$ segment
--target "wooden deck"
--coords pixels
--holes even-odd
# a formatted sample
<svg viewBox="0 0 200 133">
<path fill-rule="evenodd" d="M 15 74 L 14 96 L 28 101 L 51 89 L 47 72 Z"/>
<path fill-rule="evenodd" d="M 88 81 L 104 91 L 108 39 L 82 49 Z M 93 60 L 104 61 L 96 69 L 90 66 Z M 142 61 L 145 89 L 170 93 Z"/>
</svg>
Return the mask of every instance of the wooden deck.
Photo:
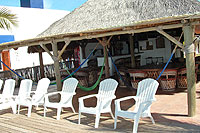
<svg viewBox="0 0 200 133">
<path fill-rule="evenodd" d="M 92 115 L 83 114 L 80 125 L 77 124 L 78 120 L 78 113 L 72 113 L 71 109 L 64 109 L 61 115 L 61 120 L 56 120 L 56 109 L 48 109 L 46 117 L 43 117 L 43 108 L 39 106 L 38 110 L 34 107 L 30 118 L 27 117 L 27 108 L 22 107 L 19 114 L 12 114 L 10 109 L 0 111 L 0 132 L 5 133 L 29 133 L 27 132 L 36 133 L 42 133 L 46 132 L 51 133 L 60 133 L 69 132 L 74 133 L 79 132 L 83 133 L 94 132 L 132 132 L 133 121 L 128 119 L 124 119 L 120 118 L 118 121 L 118 125 L 116 130 L 113 129 L 114 120 L 110 117 L 109 113 L 102 116 L 100 122 L 98 130 L 94 128 L 94 123 L 95 117 Z M 175 92 L 160 92 L 156 95 L 157 101 L 153 103 L 151 111 L 156 123 L 154 126 L 148 118 L 146 118 L 141 120 L 139 126 L 139 132 L 189 132 L 200 132 L 200 107 L 199 109 L 200 101 L 200 88 L 197 91 L 197 115 L 191 118 L 187 116 L 187 95 L 186 90 L 178 90 Z M 77 98 L 84 95 L 92 94 L 97 92 L 97 90 L 87 92 L 77 89 L 77 95 L 74 97 L 73 102 L 76 112 L 78 111 L 78 102 Z M 134 95 L 135 91 L 130 90 L 126 88 L 118 88 L 116 94 L 117 98 L 122 97 L 128 95 Z M 132 110 L 134 105 L 129 103 L 133 101 L 124 102 L 122 108 Z M 95 105 L 95 100 L 91 100 L 87 102 L 87 105 Z M 55 87 L 53 85 L 48 91 L 55 91 Z M 114 104 L 112 107 L 114 113 Z M 56 100 L 55 96 L 52 100 Z"/>
</svg>

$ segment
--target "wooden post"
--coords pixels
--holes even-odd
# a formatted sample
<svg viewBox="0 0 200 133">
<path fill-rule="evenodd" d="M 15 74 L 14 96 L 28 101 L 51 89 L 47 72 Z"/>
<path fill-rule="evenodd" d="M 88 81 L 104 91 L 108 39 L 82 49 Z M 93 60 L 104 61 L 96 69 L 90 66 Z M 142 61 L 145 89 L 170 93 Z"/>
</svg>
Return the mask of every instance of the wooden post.
<svg viewBox="0 0 200 133">
<path fill-rule="evenodd" d="M 189 25 L 187 25 L 183 27 L 184 35 L 184 40 L 186 47 L 190 47 L 185 49 L 186 61 L 187 76 L 187 80 L 188 100 L 188 115 L 189 117 L 193 117 L 196 113 L 196 86 L 195 69 L 195 64 L 194 49 L 194 45 L 192 45 L 193 40 L 194 36 L 194 30 L 193 26 Z"/>
<path fill-rule="evenodd" d="M 42 51 L 39 51 L 39 56 L 40 66 L 40 70 L 41 78 L 44 78 L 45 77 L 44 72 L 44 67 L 43 60 Z"/>
<path fill-rule="evenodd" d="M 53 56 L 54 64 L 54 70 L 56 78 L 57 90 L 60 91 L 61 91 L 62 87 L 61 81 L 61 77 L 59 67 L 58 51 L 57 47 L 57 43 L 54 41 L 52 41 Z"/>
<path fill-rule="evenodd" d="M 130 48 L 131 58 L 131 67 L 134 68 L 136 67 L 135 58 L 134 47 L 134 43 L 133 36 L 131 35 L 129 35 Z"/>
<path fill-rule="evenodd" d="M 105 64 L 105 76 L 106 78 L 110 77 L 109 67 L 108 56 L 107 47 L 109 44 L 112 37 L 111 35 L 109 39 L 108 38 L 108 41 L 106 37 L 101 38 L 103 39 L 101 40 L 97 38 L 97 39 L 102 46 L 103 46 L 104 50 Z"/>
<path fill-rule="evenodd" d="M 102 47 L 104 48 L 104 52 L 105 62 L 105 77 L 108 78 L 110 76 L 109 67 L 108 57 L 107 46 Z"/>
</svg>

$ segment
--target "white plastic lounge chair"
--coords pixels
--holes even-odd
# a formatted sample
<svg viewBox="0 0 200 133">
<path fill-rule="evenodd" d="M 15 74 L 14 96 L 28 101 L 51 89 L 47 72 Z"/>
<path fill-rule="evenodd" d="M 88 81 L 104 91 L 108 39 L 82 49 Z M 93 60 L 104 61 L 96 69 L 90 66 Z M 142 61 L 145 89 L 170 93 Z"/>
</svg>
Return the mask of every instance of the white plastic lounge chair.
<svg viewBox="0 0 200 133">
<path fill-rule="evenodd" d="M 29 79 L 23 79 L 20 84 L 20 86 L 18 94 L 15 98 L 15 101 L 18 106 L 18 115 L 19 113 L 21 103 L 24 104 L 22 103 L 26 102 L 27 98 L 31 97 L 30 96 L 30 94 L 32 86 L 33 81 Z"/>
<path fill-rule="evenodd" d="M 110 113 L 113 119 L 114 117 L 112 113 L 111 106 L 112 99 L 113 100 L 115 97 L 115 93 L 118 83 L 116 80 L 112 79 L 106 79 L 102 81 L 101 80 L 99 89 L 98 94 L 94 94 L 86 96 L 79 98 L 79 117 L 78 124 L 80 124 L 80 121 L 81 113 L 85 113 L 92 114 L 96 115 L 95 124 L 95 128 L 98 128 L 100 118 L 100 114 L 103 113 Z M 84 99 L 90 98 L 92 97 L 96 97 L 97 99 L 97 103 L 96 107 L 85 107 L 84 104 Z"/>
<path fill-rule="evenodd" d="M 20 102 L 20 105 L 18 108 L 19 111 L 20 109 L 20 106 L 26 106 L 28 107 L 28 117 L 32 116 L 31 115 L 32 106 L 34 105 L 38 107 L 39 105 L 43 105 L 44 103 L 44 97 L 47 92 L 48 86 L 49 88 L 50 80 L 47 78 L 44 78 L 40 79 L 37 85 L 36 91 L 32 91 L 31 93 L 35 93 L 31 96 L 33 97 L 29 97 L 24 100 L 24 102 Z"/>
<path fill-rule="evenodd" d="M 15 80 L 13 79 L 7 79 L 5 82 L 2 93 L 0 96 L 0 102 L 5 102 L 3 101 L 8 100 L 12 98 L 13 96 L 15 85 Z"/>
<path fill-rule="evenodd" d="M 153 101 L 155 101 L 155 94 L 157 90 L 159 84 L 156 80 L 148 78 L 149 79 L 145 79 L 139 82 L 136 96 L 129 96 L 115 100 L 115 118 L 114 129 L 116 129 L 117 123 L 117 118 L 118 116 L 126 118 L 129 118 L 134 120 L 133 132 L 136 133 L 140 117 L 150 117 L 151 120 L 153 124 L 155 123 L 153 118 L 150 112 L 150 107 Z M 129 111 L 121 110 L 120 103 L 122 101 L 128 100 L 130 99 L 134 99 L 136 103 L 135 106 L 134 111 Z"/>
<path fill-rule="evenodd" d="M 16 105 L 13 99 L 13 94 L 15 86 L 15 80 L 13 79 L 7 79 L 5 82 L 3 89 L 2 94 L 0 94 L 0 110 L 6 109 L 11 107 L 14 114 L 16 113 Z M 2 85 L 2 82 L 1 83 Z"/>
<path fill-rule="evenodd" d="M 76 94 L 75 91 L 77 87 L 78 83 L 78 80 L 74 78 L 69 78 L 65 80 L 63 84 L 62 91 L 54 92 L 46 94 L 45 96 L 44 113 L 44 118 L 46 115 L 46 110 L 47 108 L 45 107 L 56 108 L 57 110 L 57 120 L 61 119 L 60 118 L 60 115 L 63 107 L 71 107 L 73 112 L 75 113 L 74 107 L 73 107 L 72 103 L 72 99 L 75 94 Z M 56 102 L 50 102 L 49 100 L 49 96 L 56 95 L 56 94 L 60 94 L 61 96 L 60 102 L 54 103 Z"/>
</svg>

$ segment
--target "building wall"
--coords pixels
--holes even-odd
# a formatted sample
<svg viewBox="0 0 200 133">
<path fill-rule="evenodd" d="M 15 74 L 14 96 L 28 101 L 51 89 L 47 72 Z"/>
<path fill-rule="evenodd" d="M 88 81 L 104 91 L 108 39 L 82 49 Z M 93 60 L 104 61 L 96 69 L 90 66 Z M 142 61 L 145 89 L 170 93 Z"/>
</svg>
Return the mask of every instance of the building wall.
<svg viewBox="0 0 200 133">
<path fill-rule="evenodd" d="M 41 8 L 42 10 L 43 6 L 43 0 L 20 0 L 20 3 L 21 7 L 25 7 L 36 8 Z"/>
<path fill-rule="evenodd" d="M 164 38 L 165 44 L 165 48 L 156 48 L 156 38 L 149 38 L 148 40 L 152 42 L 153 46 L 153 49 L 151 50 L 144 50 L 142 51 L 140 50 L 141 53 L 135 55 L 141 55 L 141 59 L 140 62 L 141 66 L 146 65 L 146 58 L 151 57 L 162 57 L 163 59 L 163 63 L 166 63 L 170 57 L 171 53 L 171 43 L 168 39 Z M 146 40 L 144 41 L 139 41 L 139 46 L 145 46 L 146 44 Z M 160 63 L 162 62 L 157 62 Z"/>
<path fill-rule="evenodd" d="M 21 40 L 30 39 L 35 37 L 46 29 L 54 22 L 63 17 L 70 12 L 67 11 L 57 10 L 44 9 L 32 8 L 12 7 L 6 7 L 8 8 L 14 13 L 17 15 L 19 23 L 18 27 L 13 27 L 12 31 L 9 31 L 0 29 L 0 35 L 13 35 L 15 39 L 15 41 Z M 11 67 L 13 69 L 17 69 L 35 66 L 39 65 L 39 55 L 38 53 L 32 54 L 28 54 L 27 51 L 27 47 L 21 47 L 16 50 L 12 49 L 10 49 L 10 53 Z M 49 64 L 53 63 L 53 61 L 49 55 L 45 52 L 43 54 L 44 64 Z"/>
</svg>

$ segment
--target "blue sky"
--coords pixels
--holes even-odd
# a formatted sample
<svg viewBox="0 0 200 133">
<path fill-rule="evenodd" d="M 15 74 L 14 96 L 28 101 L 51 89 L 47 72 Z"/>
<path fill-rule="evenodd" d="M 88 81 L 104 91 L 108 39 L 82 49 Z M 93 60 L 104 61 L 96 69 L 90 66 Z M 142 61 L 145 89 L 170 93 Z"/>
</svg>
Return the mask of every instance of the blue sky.
<svg viewBox="0 0 200 133">
<path fill-rule="evenodd" d="M 44 0 L 44 8 L 47 9 L 51 9 L 64 10 L 71 11 L 75 9 L 76 8 L 77 8 L 87 1 L 88 0 Z M 3 6 L 12 6 L 19 7 L 20 5 L 20 0 L 0 0 L 0 5 Z"/>
</svg>

